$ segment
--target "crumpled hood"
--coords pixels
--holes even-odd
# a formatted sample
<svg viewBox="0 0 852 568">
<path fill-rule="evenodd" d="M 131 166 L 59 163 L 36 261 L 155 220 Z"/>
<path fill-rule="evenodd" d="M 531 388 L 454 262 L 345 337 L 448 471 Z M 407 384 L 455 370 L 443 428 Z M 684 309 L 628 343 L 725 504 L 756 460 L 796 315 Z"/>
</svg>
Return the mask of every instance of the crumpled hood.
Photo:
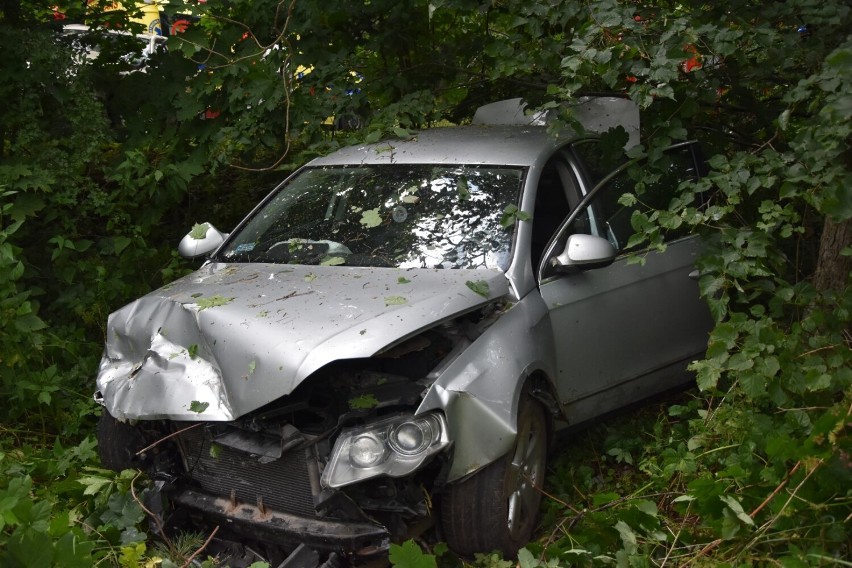
<svg viewBox="0 0 852 568">
<path fill-rule="evenodd" d="M 508 283 L 502 272 L 482 270 L 436 270 L 264 264 L 209 264 L 196 272 L 131 303 L 109 316 L 106 347 L 96 384 L 107 410 L 118 419 L 232 420 L 292 392 L 308 375 L 334 360 L 367 357 L 396 342 L 441 321 L 508 293 Z M 478 292 L 487 292 L 488 299 L 467 285 L 474 282 Z"/>
</svg>

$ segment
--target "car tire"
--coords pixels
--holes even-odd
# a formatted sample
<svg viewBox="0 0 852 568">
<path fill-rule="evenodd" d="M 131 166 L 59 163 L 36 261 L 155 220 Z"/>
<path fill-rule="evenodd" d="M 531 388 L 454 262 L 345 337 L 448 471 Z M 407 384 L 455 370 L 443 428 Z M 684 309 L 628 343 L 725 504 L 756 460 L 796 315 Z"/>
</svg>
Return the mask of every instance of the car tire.
<svg viewBox="0 0 852 568">
<path fill-rule="evenodd" d="M 518 417 L 518 435 L 512 450 L 501 458 L 460 482 L 448 485 L 442 497 L 442 524 L 447 544 L 459 554 L 470 556 L 477 552 L 501 551 L 509 557 L 516 557 L 518 550 L 528 543 L 537 524 L 542 494 L 540 490 L 545 474 L 548 443 L 548 423 L 543 405 L 526 394 L 521 399 Z"/>
<path fill-rule="evenodd" d="M 104 411 L 101 416 L 97 428 L 98 452 L 103 467 L 116 471 L 136 468 L 141 465 L 141 461 L 135 454 L 145 446 L 145 439 L 139 430 L 130 424 L 121 422 L 112 417 L 108 412 Z"/>
</svg>

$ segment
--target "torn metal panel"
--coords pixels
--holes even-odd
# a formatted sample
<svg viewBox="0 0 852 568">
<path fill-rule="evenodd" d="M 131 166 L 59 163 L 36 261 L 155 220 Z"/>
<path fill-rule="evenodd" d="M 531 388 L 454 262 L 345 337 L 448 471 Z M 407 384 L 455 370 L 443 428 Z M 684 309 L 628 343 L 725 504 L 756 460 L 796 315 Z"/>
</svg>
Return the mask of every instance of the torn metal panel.
<svg viewBox="0 0 852 568">
<path fill-rule="evenodd" d="M 170 417 L 185 420 L 193 420 L 201 407 L 209 420 L 232 420 L 233 416 L 219 367 L 197 325 L 193 311 L 180 304 L 161 299 L 134 302 L 125 313 L 117 312 L 111 316 L 108 325 L 110 335 L 100 367 L 98 379 L 98 388 L 110 414 L 120 420 L 145 416 L 156 418 Z"/>
<path fill-rule="evenodd" d="M 519 397 L 527 376 L 536 371 L 542 371 L 545 376 L 554 377 L 554 344 L 546 309 L 539 296 L 530 294 L 497 319 L 484 333 L 441 370 L 417 411 L 419 413 L 438 408 L 445 412 L 449 429 L 449 436 L 455 448 L 448 481 L 453 481 L 473 472 L 506 454 L 514 442 Z"/>
<path fill-rule="evenodd" d="M 252 456 L 258 457 L 258 463 L 262 464 L 269 463 L 282 457 L 288 450 L 305 443 L 306 439 L 299 430 L 288 424 L 284 424 L 277 436 L 257 434 L 249 435 L 241 431 L 229 429 L 214 436 L 212 441 L 217 445 L 227 447 L 244 452 Z"/>
<path fill-rule="evenodd" d="M 508 293 L 508 283 L 500 271 L 466 270 L 415 270 L 260 264 L 213 264 L 148 295 L 110 315 L 107 344 L 97 384 L 109 413 L 118 419 L 232 420 L 291 392 L 309 375 L 334 360 L 368 357 L 438 323 Z M 487 284 L 488 298 L 476 293 L 465 283 L 482 280 Z M 398 283 L 402 274 L 412 283 L 402 288 Z"/>
</svg>

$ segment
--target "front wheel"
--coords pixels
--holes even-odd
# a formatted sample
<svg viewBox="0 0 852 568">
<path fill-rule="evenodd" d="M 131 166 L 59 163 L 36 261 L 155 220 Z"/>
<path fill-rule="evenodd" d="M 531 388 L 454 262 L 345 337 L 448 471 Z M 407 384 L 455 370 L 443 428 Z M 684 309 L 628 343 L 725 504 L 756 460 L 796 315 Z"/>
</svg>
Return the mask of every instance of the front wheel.
<svg viewBox="0 0 852 568">
<path fill-rule="evenodd" d="M 447 542 L 452 549 L 462 555 L 499 550 L 508 556 L 515 557 L 519 549 L 529 542 L 537 523 L 546 464 L 548 428 L 544 409 L 541 404 L 527 395 L 522 395 L 518 416 L 518 432 L 514 448 L 503 457 L 463 481 L 449 485 L 443 495 L 442 508 L 442 524 Z"/>
</svg>

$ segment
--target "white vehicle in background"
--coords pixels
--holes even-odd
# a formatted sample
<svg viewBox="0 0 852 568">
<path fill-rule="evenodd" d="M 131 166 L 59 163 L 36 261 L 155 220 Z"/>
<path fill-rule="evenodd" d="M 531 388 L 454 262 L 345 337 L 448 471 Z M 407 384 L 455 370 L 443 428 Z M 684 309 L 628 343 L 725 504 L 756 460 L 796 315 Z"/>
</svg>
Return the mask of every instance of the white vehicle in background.
<svg viewBox="0 0 852 568">
<path fill-rule="evenodd" d="M 104 41 L 109 41 L 109 38 L 135 38 L 136 49 L 122 56 L 123 60 L 133 66 L 134 70 L 144 71 L 148 60 L 160 49 L 165 49 L 166 36 L 146 33 L 136 34 L 126 31 L 95 28 L 82 24 L 67 24 L 62 27 L 62 35 L 72 41 L 83 55 L 84 60 L 93 61 L 100 56 Z M 78 63 L 85 63 L 81 59 Z"/>
</svg>

